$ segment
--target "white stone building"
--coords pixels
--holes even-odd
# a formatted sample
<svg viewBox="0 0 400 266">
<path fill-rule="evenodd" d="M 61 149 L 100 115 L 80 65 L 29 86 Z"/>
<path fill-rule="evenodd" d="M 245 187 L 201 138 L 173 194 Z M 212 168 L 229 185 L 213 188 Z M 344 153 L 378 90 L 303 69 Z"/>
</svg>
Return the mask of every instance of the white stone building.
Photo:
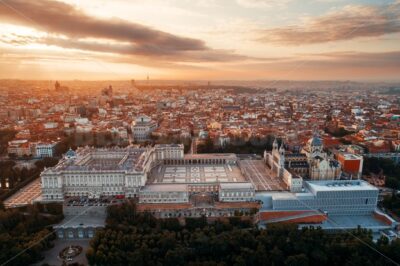
<svg viewBox="0 0 400 266">
<path fill-rule="evenodd" d="M 187 184 L 153 184 L 151 185 L 144 186 L 140 191 L 139 203 L 185 203 L 189 202 L 189 195 L 188 188 Z"/>
<path fill-rule="evenodd" d="M 235 154 L 202 154 L 184 155 L 184 146 L 180 144 L 160 144 L 153 147 L 140 148 L 136 146 L 130 146 L 126 148 L 97 149 L 88 147 L 80 148 L 76 151 L 69 150 L 62 160 L 54 167 L 46 169 L 41 173 L 42 189 L 42 196 L 44 201 L 62 201 L 65 197 L 76 196 L 86 196 L 90 198 L 98 198 L 102 196 L 115 196 L 138 197 L 140 203 L 188 203 L 190 194 L 209 193 L 219 193 L 219 200 L 230 202 L 238 201 L 243 202 L 250 201 L 254 198 L 255 190 L 252 184 L 241 178 L 240 170 L 236 168 L 237 158 Z"/>
<path fill-rule="evenodd" d="M 264 159 L 266 164 L 270 167 L 271 171 L 283 180 L 291 192 L 297 192 L 301 191 L 302 187 L 303 178 L 314 180 L 331 180 L 339 178 L 341 174 L 341 165 L 338 161 L 328 157 L 327 153 L 323 149 L 323 141 L 315 134 L 312 138 L 308 140 L 307 145 L 302 149 L 301 153 L 287 153 L 284 148 L 283 142 L 280 148 L 276 139 L 273 144 L 273 148 L 271 152 L 264 152 Z"/>
<path fill-rule="evenodd" d="M 335 160 L 328 157 L 327 153 L 323 151 L 323 143 L 321 139 L 315 134 L 307 143 L 307 145 L 302 149 L 301 153 L 306 154 L 310 166 L 309 175 L 310 179 L 315 180 L 328 180 L 337 179 L 341 174 L 341 166 L 339 162 Z"/>
<path fill-rule="evenodd" d="M 155 146 L 156 158 L 157 160 L 172 159 L 183 159 L 184 157 L 184 148 L 182 144 L 159 144 Z"/>
<path fill-rule="evenodd" d="M 50 168 L 44 170 L 41 175 L 43 200 L 63 200 L 64 196 L 79 196 L 98 197 L 104 195 L 124 195 L 128 197 L 133 197 L 138 195 L 139 189 L 145 185 L 147 178 L 147 174 L 154 163 L 154 148 L 140 148 L 136 147 L 104 149 L 96 149 L 87 147 L 78 149 L 76 153 L 70 150 L 57 166 Z"/>
<path fill-rule="evenodd" d="M 133 137 L 135 141 L 142 142 L 148 140 L 149 140 L 151 133 L 157 128 L 157 124 L 154 120 L 153 122 L 150 117 L 143 115 L 136 117 L 136 119 L 132 125 L 132 131 Z"/>
<path fill-rule="evenodd" d="M 250 201 L 254 200 L 255 194 L 255 190 L 254 186 L 250 183 L 246 182 L 247 183 L 221 183 L 219 189 L 219 201 L 224 202 L 224 201 L 229 202 L 237 202 Z"/>
<path fill-rule="evenodd" d="M 32 151 L 31 146 L 28 140 L 11 140 L 13 141 L 9 141 L 8 144 L 7 150 L 8 154 L 14 156 L 19 157 L 28 156 L 32 155 Z"/>
</svg>

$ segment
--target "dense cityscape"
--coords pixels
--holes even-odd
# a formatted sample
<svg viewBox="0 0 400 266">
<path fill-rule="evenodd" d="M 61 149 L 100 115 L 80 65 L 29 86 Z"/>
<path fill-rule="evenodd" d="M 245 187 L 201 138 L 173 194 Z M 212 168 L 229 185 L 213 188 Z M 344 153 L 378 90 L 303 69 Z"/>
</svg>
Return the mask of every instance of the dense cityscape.
<svg viewBox="0 0 400 266">
<path fill-rule="evenodd" d="M 400 26 L 400 0 L 150 0 L 146 1 L 0 0 L 0 265 L 71 266 L 97 265 L 174 266 L 251 266 L 255 265 L 288 266 L 368 266 L 400 265 Z"/>
<path fill-rule="evenodd" d="M 245 227 L 251 224 L 264 228 L 277 224 L 296 224 L 301 228 L 316 226 L 328 232 L 334 230 L 354 230 L 360 227 L 371 231 L 371 240 L 376 241 L 383 236 L 391 242 L 397 235 L 398 200 L 396 194 L 400 187 L 399 169 L 400 147 L 400 115 L 398 89 L 383 83 L 363 89 L 362 84 L 331 82 L 332 88 L 311 89 L 232 85 L 215 85 L 210 82 L 172 85 L 150 80 L 112 82 L 12 81 L 1 82 L 2 161 L 1 190 L 4 208 L 25 210 L 31 203 L 42 207 L 51 204 L 53 220 L 63 218 L 54 227 L 56 238 L 68 241 L 72 239 L 89 239 L 107 225 L 107 210 L 131 201 L 137 213 L 150 214 L 156 219 L 175 221 L 178 228 L 194 219 L 205 219 L 210 223 L 214 221 L 230 221 L 234 218 Z M 93 254 L 87 259 L 97 261 L 101 259 Z"/>
</svg>

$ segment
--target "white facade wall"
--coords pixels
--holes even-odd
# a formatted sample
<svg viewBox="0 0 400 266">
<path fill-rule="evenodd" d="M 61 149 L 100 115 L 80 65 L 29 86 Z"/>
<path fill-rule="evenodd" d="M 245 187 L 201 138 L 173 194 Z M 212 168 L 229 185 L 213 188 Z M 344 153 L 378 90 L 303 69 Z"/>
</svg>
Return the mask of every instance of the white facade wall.
<svg viewBox="0 0 400 266">
<path fill-rule="evenodd" d="M 250 201 L 254 200 L 255 192 L 250 190 L 248 191 L 227 190 L 226 190 L 220 190 L 219 193 L 219 200 L 222 202 L 227 202 Z"/>
<path fill-rule="evenodd" d="M 145 186 L 147 179 L 147 174 L 150 172 L 151 168 L 164 158 L 183 158 L 183 145 L 179 144 L 172 145 L 157 145 L 153 148 L 149 148 L 141 154 L 137 161 L 139 161 L 140 167 L 136 169 L 133 164 L 130 169 L 115 169 L 107 170 L 107 160 L 118 160 L 115 164 L 122 165 L 130 159 L 127 153 L 136 151 L 118 150 L 98 150 L 93 150 L 86 154 L 80 155 L 79 159 L 73 158 L 63 158 L 58 165 L 52 168 L 47 169 L 41 173 L 43 200 L 61 200 L 66 196 L 82 196 L 95 197 L 113 195 L 124 195 L 127 197 L 137 197 L 141 188 Z M 104 164 L 104 169 L 96 169 L 86 165 L 92 160 L 103 160 Z M 72 169 L 65 166 L 72 165 Z M 137 162 L 128 162 L 128 164 Z"/>
<path fill-rule="evenodd" d="M 219 201 L 224 202 L 241 202 L 250 201 L 254 200 L 255 194 L 255 190 L 253 186 L 249 183 L 235 183 L 231 184 L 220 184 L 219 191 Z"/>
<path fill-rule="evenodd" d="M 142 191 L 140 192 L 139 201 L 141 203 L 185 203 L 189 202 L 189 195 L 188 191 Z"/>
<path fill-rule="evenodd" d="M 178 144 L 166 145 L 160 144 L 162 145 L 156 145 L 155 148 L 156 158 L 157 160 L 172 159 L 183 159 L 184 157 L 184 148 L 183 144 Z"/>
<path fill-rule="evenodd" d="M 283 180 L 286 184 L 291 192 L 299 192 L 302 190 L 303 180 L 301 177 L 293 177 L 293 176 L 288 170 L 284 169 L 283 172 Z"/>
<path fill-rule="evenodd" d="M 357 188 L 344 190 L 339 187 L 335 189 L 323 191 L 314 191 L 306 182 L 304 182 L 305 186 L 310 189 L 310 193 L 300 193 L 291 195 L 287 197 L 279 197 L 273 198 L 273 210 L 318 210 L 326 212 L 329 214 L 338 215 L 364 215 L 371 213 L 376 209 L 379 191 L 378 189 L 365 189 L 365 190 Z"/>
<path fill-rule="evenodd" d="M 76 172 L 49 172 L 42 174 L 41 178 L 42 182 L 43 199 L 48 200 L 63 199 L 64 196 L 81 196 L 98 197 L 102 195 L 124 195 L 128 197 L 138 196 L 139 188 L 145 185 L 146 179 L 146 175 L 142 173 L 126 173 L 119 171 L 102 171 L 80 172 Z"/>
</svg>

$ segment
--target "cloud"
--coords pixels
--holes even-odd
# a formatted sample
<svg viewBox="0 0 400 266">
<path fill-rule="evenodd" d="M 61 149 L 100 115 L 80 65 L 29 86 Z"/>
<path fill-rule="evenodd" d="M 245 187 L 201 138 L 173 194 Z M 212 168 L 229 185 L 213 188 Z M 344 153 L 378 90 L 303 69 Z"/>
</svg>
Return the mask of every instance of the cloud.
<svg viewBox="0 0 400 266">
<path fill-rule="evenodd" d="M 130 43 L 134 45 L 134 49 L 140 50 L 153 51 L 160 53 L 176 53 L 182 51 L 200 51 L 209 49 L 202 40 L 183 37 L 161 31 L 139 24 L 115 18 L 111 19 L 103 19 L 90 16 L 73 6 L 61 2 L 45 0 L 38 1 L 20 0 L 2 0 L 0 3 L 0 16 L 2 21 L 20 24 L 32 27 L 51 33 L 67 36 L 71 38 L 98 38 Z"/>
<path fill-rule="evenodd" d="M 400 51 L 380 52 L 367 52 L 345 51 L 341 51 L 337 52 L 315 53 L 305 53 L 297 54 L 291 57 L 278 58 L 280 60 L 266 62 L 252 63 L 246 65 L 263 66 L 268 66 L 299 71 L 301 71 L 305 68 L 315 68 L 316 70 L 322 66 L 329 67 L 333 69 L 337 69 L 343 67 L 347 68 L 352 67 L 369 68 L 373 69 L 382 68 L 391 68 L 400 69 Z"/>
<path fill-rule="evenodd" d="M 37 41 L 37 38 L 35 37 L 17 34 L 11 34 L 9 35 L 5 34 L 1 34 L 0 36 L 0 40 L 2 43 L 9 44 L 17 46 L 22 45 L 27 45 L 29 44 Z"/>
<path fill-rule="evenodd" d="M 317 65 L 326 65 L 331 67 L 335 66 L 339 67 L 344 66 L 350 67 L 369 68 L 387 68 L 400 69 L 400 51 L 395 51 L 375 53 L 361 52 L 347 51 L 349 52 L 341 52 L 321 53 L 308 55 L 311 62 L 317 62 Z"/>
<path fill-rule="evenodd" d="M 242 69 L 244 74 L 251 75 L 255 78 L 264 78 L 276 80 L 352 80 L 356 79 L 365 80 L 399 80 L 398 75 L 400 68 L 400 51 L 370 53 L 349 51 L 349 52 L 322 53 L 310 54 L 303 54 L 292 57 L 291 59 L 274 62 L 244 63 L 240 65 L 240 69 Z"/>
<path fill-rule="evenodd" d="M 242 55 L 234 53 L 232 50 L 220 49 L 210 49 L 195 51 L 171 51 L 166 54 L 164 50 L 159 50 L 155 47 L 150 45 L 137 45 L 129 43 L 124 43 L 106 42 L 95 39 L 75 39 L 56 36 L 35 37 L 16 34 L 4 34 L 0 36 L 0 43 L 10 44 L 16 47 L 33 43 L 64 48 L 72 51 L 75 50 L 89 52 L 103 53 L 109 56 L 115 55 L 113 56 L 131 57 L 131 60 L 145 62 L 149 57 L 156 58 L 152 65 L 168 62 L 227 62 L 247 60 L 260 61 L 270 60 L 270 58 L 261 58 Z"/>
<path fill-rule="evenodd" d="M 46 37 L 27 37 L 15 35 L 11 36 L 0 36 L 0 41 L 10 44 L 21 45 L 32 43 L 37 43 L 58 46 L 63 48 L 76 49 L 87 51 L 118 54 L 123 56 L 144 57 L 152 57 L 160 61 L 207 62 L 205 61 L 218 62 L 237 60 L 263 60 L 258 58 L 254 58 L 236 54 L 232 51 L 208 48 L 202 40 L 179 36 L 161 31 L 136 23 L 115 18 L 109 19 L 99 18 L 91 16 L 71 5 L 61 2 L 45 0 L 38 1 L 20 0 L 1 0 L 0 5 L 0 21 L 32 27 L 48 33 Z"/>
<path fill-rule="evenodd" d="M 400 5 L 398 1 L 388 6 L 373 6 L 349 5 L 340 10 L 333 11 L 321 16 L 306 19 L 302 25 L 289 26 L 264 30 L 261 31 L 261 36 L 258 40 L 262 42 L 285 44 L 286 45 L 296 45 L 322 43 L 353 39 L 361 37 L 376 37 L 391 33 L 396 33 L 400 32 Z"/>
<path fill-rule="evenodd" d="M 142 73 L 165 73 L 164 78 L 191 79 L 262 79 L 285 80 L 342 80 L 346 79 L 375 80 L 399 80 L 398 75 L 400 68 L 400 51 L 370 53 L 350 51 L 323 53 L 297 54 L 291 57 L 273 58 L 263 61 L 234 61 L 226 62 L 222 65 L 203 63 L 195 64 L 180 62 L 149 60 L 143 57 L 135 56 L 100 54 L 69 50 L 62 51 L 54 50 L 45 51 L 41 50 L 30 50 L 23 47 L 11 47 L 0 50 L 0 78 L 39 78 L 48 79 L 48 75 L 39 76 L 37 68 L 42 67 L 55 76 L 73 79 L 77 78 L 84 79 L 116 79 L 127 78 L 131 75 L 146 76 Z M 134 67 L 132 74 L 121 74 L 132 66 Z M 139 72 L 135 72 L 136 67 L 150 69 Z M 68 76 L 64 73 L 69 70 Z M 36 71 L 33 75 L 32 71 Z"/>
</svg>

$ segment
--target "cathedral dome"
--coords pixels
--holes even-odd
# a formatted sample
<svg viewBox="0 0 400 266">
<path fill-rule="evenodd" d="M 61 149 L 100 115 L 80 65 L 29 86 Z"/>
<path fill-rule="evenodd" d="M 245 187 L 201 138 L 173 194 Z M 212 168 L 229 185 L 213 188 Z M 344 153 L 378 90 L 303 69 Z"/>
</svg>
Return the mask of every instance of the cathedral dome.
<svg viewBox="0 0 400 266">
<path fill-rule="evenodd" d="M 76 156 L 75 150 L 74 152 L 71 148 L 67 151 L 66 156 L 68 158 L 72 158 Z"/>
</svg>

